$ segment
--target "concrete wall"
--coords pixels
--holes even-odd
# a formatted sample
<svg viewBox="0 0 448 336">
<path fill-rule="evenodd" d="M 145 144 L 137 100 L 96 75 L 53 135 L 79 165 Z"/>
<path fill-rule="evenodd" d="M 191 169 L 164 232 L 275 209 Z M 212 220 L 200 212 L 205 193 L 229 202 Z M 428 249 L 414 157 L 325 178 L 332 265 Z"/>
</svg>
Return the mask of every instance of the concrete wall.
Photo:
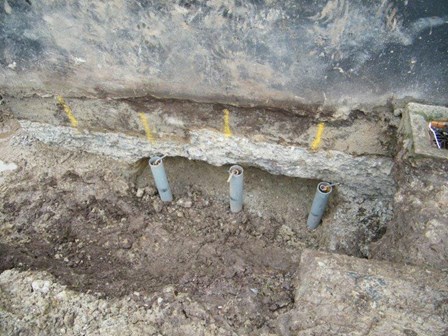
<svg viewBox="0 0 448 336">
<path fill-rule="evenodd" d="M 162 1 L 148 0 L 0 0 L 0 93 L 20 96 L 34 94 L 60 94 L 73 97 L 127 97 L 149 95 L 195 99 L 204 101 L 249 102 L 266 105 L 323 103 L 329 105 L 385 104 L 388 98 L 410 97 L 443 104 L 448 104 L 448 2 L 444 0 L 263 0 L 240 1 L 228 0 L 197 1 L 193 0 Z"/>
</svg>

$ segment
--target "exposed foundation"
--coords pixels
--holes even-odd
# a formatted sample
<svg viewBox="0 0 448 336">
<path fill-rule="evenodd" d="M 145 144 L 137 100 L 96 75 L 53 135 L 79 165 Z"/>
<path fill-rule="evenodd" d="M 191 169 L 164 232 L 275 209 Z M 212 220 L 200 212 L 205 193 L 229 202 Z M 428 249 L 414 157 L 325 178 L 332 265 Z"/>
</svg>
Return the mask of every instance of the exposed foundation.
<svg viewBox="0 0 448 336">
<path fill-rule="evenodd" d="M 325 226 L 326 247 L 333 251 L 340 251 L 351 255 L 368 256 L 368 243 L 380 238 L 387 222 L 392 216 L 392 201 L 396 186 L 392 174 L 394 145 L 396 140 L 394 115 L 385 110 L 374 117 L 368 116 L 359 111 L 340 111 L 323 113 L 321 117 L 312 116 L 306 111 L 292 111 L 263 108 L 248 108 L 171 100 L 166 101 L 149 98 L 113 100 L 66 99 L 62 105 L 60 101 L 50 98 L 44 99 L 32 98 L 19 100 L 11 98 L 8 103 L 24 130 L 44 143 L 61 146 L 74 151 L 82 150 L 115 158 L 131 163 L 161 153 L 170 157 L 182 157 L 192 160 L 203 161 L 215 166 L 239 164 L 245 167 L 258 167 L 272 174 L 299 178 L 293 183 L 299 187 L 326 180 L 338 184 L 335 200 L 338 204 L 324 219 L 329 223 Z M 300 229 L 305 225 L 296 221 L 294 211 L 290 210 L 285 220 L 291 228 Z M 273 194 L 257 181 L 249 182 L 247 188 L 258 188 L 259 193 Z M 308 195 L 298 202 L 298 206 L 309 211 L 312 195 Z M 181 171 L 176 171 L 171 178 L 181 183 L 183 179 Z M 185 171 L 190 171 L 188 164 L 184 164 Z M 203 185 L 204 190 L 208 190 L 210 186 Z M 246 200 L 251 203 L 249 193 Z M 251 204 L 246 207 L 251 212 Z"/>
</svg>

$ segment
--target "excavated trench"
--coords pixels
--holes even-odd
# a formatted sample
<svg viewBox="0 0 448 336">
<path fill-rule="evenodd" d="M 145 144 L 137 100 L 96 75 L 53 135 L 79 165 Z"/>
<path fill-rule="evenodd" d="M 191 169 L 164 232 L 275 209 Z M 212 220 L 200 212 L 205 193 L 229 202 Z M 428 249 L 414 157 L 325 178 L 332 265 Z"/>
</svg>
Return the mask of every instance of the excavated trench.
<svg viewBox="0 0 448 336">
<path fill-rule="evenodd" d="M 265 122 L 254 135 L 237 131 L 244 126 L 245 116 L 232 123 L 232 136 L 223 136 L 221 126 L 212 127 L 200 116 L 191 121 L 198 125 L 189 128 L 178 112 L 161 115 L 155 142 L 119 132 L 111 133 L 70 127 L 57 108 L 51 114 L 63 121 L 49 123 L 48 115 L 42 112 L 43 120 L 37 120 L 35 115 L 24 116 L 23 102 L 14 102 L 12 109 L 23 128 L 13 140 L 14 146 L 22 146 L 23 154 L 16 160 L 19 168 L 8 176 L 5 192 L 1 192 L 2 237 L 0 243 L 0 271 L 13 268 L 47 271 L 56 277 L 57 281 L 77 291 L 91 293 L 101 297 L 120 297 L 131 294 L 139 306 L 150 307 L 170 288 L 170 296 L 163 298 L 168 302 L 187 294 L 202 304 L 206 311 L 223 324 L 251 329 L 270 328 L 271 321 L 294 307 L 294 278 L 303 248 L 326 250 L 361 257 L 369 257 L 369 244 L 381 238 L 393 213 L 392 205 L 395 183 L 391 174 L 392 165 L 391 148 L 395 142 L 394 125 L 386 118 L 375 120 L 357 115 L 328 127 L 335 137 L 331 141 L 323 139 L 323 149 L 316 151 L 293 143 L 296 135 L 304 143 L 315 137 L 316 119 L 280 115 L 270 132 Z M 339 183 L 332 194 L 321 225 L 315 230 L 307 230 L 306 221 L 317 185 L 321 180 Z M 237 162 L 245 168 L 245 199 L 243 211 L 237 214 L 229 212 L 227 181 L 229 165 Z M 167 205 L 160 201 L 147 162 L 149 157 L 159 152 L 168 155 L 164 162 L 175 200 Z M 386 132 L 370 135 L 362 131 L 377 123 Z M 267 120 L 276 116 L 274 112 L 256 111 Z M 362 141 L 364 154 L 356 153 L 356 141 Z M 379 152 L 369 139 L 385 145 Z M 131 128 L 137 115 L 125 122 Z M 301 123 L 300 127 L 288 127 L 288 122 Z M 170 127 L 171 135 L 165 143 L 163 138 Z M 347 132 L 334 133 L 343 124 Z M 279 139 L 278 130 L 283 127 L 284 138 Z M 79 121 L 85 116 L 78 107 Z M 276 133 L 277 138 L 269 138 L 268 132 Z M 172 137 L 180 133 L 181 141 Z"/>
</svg>

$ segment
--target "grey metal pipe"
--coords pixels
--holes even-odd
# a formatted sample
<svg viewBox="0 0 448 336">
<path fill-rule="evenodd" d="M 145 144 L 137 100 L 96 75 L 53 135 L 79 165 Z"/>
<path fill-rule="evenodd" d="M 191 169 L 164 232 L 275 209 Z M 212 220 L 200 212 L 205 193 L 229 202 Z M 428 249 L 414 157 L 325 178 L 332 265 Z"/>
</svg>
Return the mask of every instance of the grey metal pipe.
<svg viewBox="0 0 448 336">
<path fill-rule="evenodd" d="M 155 156 L 150 158 L 149 163 L 154 180 L 161 199 L 164 202 L 172 202 L 173 198 L 169 184 L 164 167 L 163 162 L 163 157 Z"/>
<path fill-rule="evenodd" d="M 229 178 L 230 186 L 230 209 L 232 213 L 236 213 L 242 210 L 243 206 L 243 202 L 244 176 L 244 171 L 242 167 L 237 165 L 233 165 L 229 170 L 229 174 L 230 174 Z"/>
<path fill-rule="evenodd" d="M 331 193 L 333 189 L 333 184 L 326 182 L 319 182 L 312 205 L 311 210 L 308 217 L 307 224 L 308 229 L 315 229 L 320 223 L 322 218 L 329 199 Z"/>
</svg>

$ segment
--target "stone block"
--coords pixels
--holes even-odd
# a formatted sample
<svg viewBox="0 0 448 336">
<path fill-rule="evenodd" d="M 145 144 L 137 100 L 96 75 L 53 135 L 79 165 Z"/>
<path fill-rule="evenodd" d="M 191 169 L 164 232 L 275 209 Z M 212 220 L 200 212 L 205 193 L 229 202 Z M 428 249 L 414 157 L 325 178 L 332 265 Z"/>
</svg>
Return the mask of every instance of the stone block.
<svg viewBox="0 0 448 336">
<path fill-rule="evenodd" d="M 448 335 L 448 277 L 445 273 L 433 270 L 370 260 L 358 259 L 351 257 L 309 250 L 305 250 L 302 255 L 298 273 L 295 300 L 295 310 L 284 317 L 281 329 L 282 335 L 441 335 Z"/>
</svg>

